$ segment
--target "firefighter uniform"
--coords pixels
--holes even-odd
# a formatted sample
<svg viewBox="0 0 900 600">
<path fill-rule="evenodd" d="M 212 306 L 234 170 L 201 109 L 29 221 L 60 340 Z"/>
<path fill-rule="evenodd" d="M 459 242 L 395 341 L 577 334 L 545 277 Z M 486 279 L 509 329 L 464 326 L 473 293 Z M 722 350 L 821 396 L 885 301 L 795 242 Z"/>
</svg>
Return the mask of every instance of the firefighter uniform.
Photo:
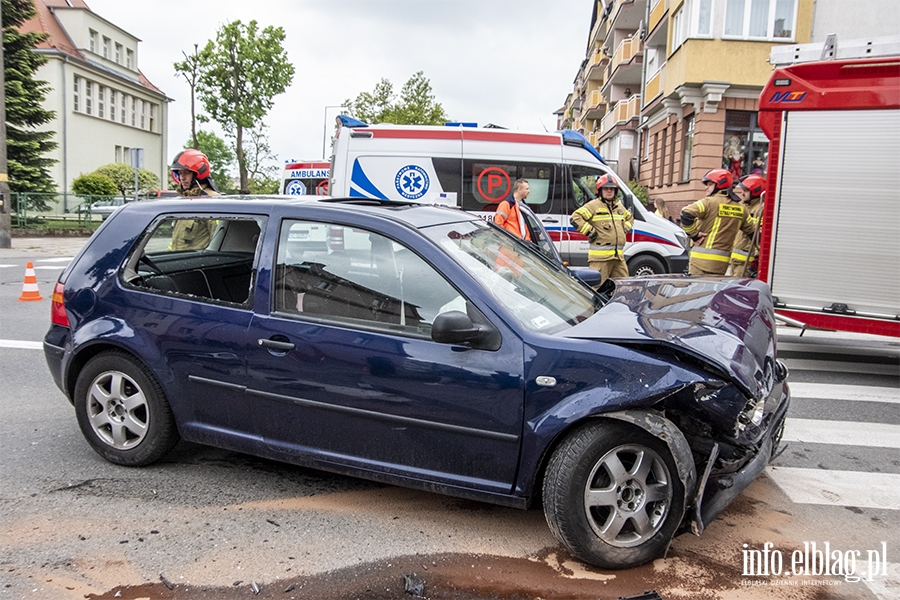
<svg viewBox="0 0 900 600">
<path fill-rule="evenodd" d="M 602 199 L 598 198 L 587 203 L 572 214 L 570 220 L 572 225 L 581 233 L 587 236 L 590 242 L 588 254 L 589 267 L 599 271 L 604 282 L 607 278 L 628 277 L 628 270 L 624 255 L 627 232 L 633 228 L 634 217 L 616 198 L 608 203 Z"/>
<path fill-rule="evenodd" d="M 749 260 L 758 256 L 758 240 L 755 239 L 759 228 L 762 210 L 762 204 L 761 197 L 752 198 L 747 208 L 749 215 L 749 220 L 753 227 L 753 234 L 748 236 L 743 230 L 739 231 L 735 240 L 730 259 L 730 274 L 736 277 L 745 277 Z"/>
<path fill-rule="evenodd" d="M 741 231 L 752 238 L 755 226 L 751 223 L 749 212 L 745 206 L 731 197 L 728 189 L 722 189 L 686 207 L 682 210 L 682 224 L 685 231 L 695 242 L 690 254 L 689 275 L 724 275 L 728 268 L 737 233 Z M 706 237 L 698 241 L 696 236 L 700 233 L 707 233 Z"/>
</svg>

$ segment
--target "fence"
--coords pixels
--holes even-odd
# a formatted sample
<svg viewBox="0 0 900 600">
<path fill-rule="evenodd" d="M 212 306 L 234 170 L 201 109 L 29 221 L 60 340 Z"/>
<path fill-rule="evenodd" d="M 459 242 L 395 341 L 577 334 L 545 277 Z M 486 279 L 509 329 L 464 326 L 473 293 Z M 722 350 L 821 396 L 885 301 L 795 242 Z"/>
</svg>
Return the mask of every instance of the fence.
<svg viewBox="0 0 900 600">
<path fill-rule="evenodd" d="M 131 198 L 89 195 L 76 195 L 72 193 L 37 193 L 11 192 L 11 223 L 13 227 L 25 228 L 50 221 L 73 221 L 79 224 L 88 225 L 99 222 L 125 201 L 131 201 Z"/>
</svg>

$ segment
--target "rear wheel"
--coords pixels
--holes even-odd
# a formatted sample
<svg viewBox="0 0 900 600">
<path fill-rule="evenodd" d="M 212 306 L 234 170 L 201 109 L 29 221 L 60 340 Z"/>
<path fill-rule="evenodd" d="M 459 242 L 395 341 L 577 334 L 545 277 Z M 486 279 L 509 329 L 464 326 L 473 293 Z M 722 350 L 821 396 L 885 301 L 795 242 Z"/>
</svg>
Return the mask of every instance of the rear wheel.
<svg viewBox="0 0 900 600">
<path fill-rule="evenodd" d="M 664 552 L 679 525 L 684 509 L 684 489 L 671 454 L 664 443 L 641 429 L 625 423 L 603 420 L 586 426 L 572 433 L 557 449 L 551 458 L 544 481 L 543 495 L 545 516 L 554 535 L 574 555 L 585 562 L 602 568 L 617 569 L 631 568 L 653 560 Z"/>
<path fill-rule="evenodd" d="M 74 400 L 76 415 L 82 433 L 94 450 L 108 461 L 125 466 L 143 466 L 159 460 L 178 442 L 179 438 L 172 413 L 161 387 L 150 371 L 131 356 L 123 352 L 114 351 L 102 353 L 88 361 L 79 374 L 76 382 Z"/>
<path fill-rule="evenodd" d="M 635 257 L 628 262 L 629 274 L 634 277 L 639 277 L 663 274 L 667 272 L 663 264 L 658 258 L 646 254 Z"/>
</svg>

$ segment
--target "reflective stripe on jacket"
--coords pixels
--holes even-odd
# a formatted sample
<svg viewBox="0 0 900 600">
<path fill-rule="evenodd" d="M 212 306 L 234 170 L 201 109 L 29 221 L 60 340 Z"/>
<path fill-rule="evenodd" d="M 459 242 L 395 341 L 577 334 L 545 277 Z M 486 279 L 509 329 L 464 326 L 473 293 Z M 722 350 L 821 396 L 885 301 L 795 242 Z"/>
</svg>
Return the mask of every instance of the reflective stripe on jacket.
<svg viewBox="0 0 900 600">
<path fill-rule="evenodd" d="M 738 232 L 742 232 L 752 237 L 756 226 L 750 221 L 749 212 L 743 204 L 731 198 L 727 190 L 722 190 L 710 196 L 707 196 L 683 209 L 682 214 L 693 218 L 693 222 L 688 222 L 683 215 L 684 230 L 693 238 L 702 232 L 707 234 L 705 238 L 691 248 L 691 263 L 709 272 L 718 272 L 725 273 Z"/>
<path fill-rule="evenodd" d="M 587 236 L 590 241 L 588 256 L 589 261 L 600 261 L 618 258 L 624 258 L 624 253 L 627 232 L 633 228 L 634 216 L 616 199 L 611 205 L 598 198 L 589 202 L 575 211 L 570 218 L 571 224 L 581 233 Z"/>
</svg>

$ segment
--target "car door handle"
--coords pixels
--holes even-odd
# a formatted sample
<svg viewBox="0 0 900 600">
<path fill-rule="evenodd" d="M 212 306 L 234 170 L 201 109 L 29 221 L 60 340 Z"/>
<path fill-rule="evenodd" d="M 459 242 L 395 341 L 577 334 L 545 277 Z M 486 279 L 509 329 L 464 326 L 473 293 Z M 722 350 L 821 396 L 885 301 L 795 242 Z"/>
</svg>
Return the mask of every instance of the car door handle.
<svg viewBox="0 0 900 600">
<path fill-rule="evenodd" d="M 560 219 L 556 218 L 545 218 L 541 220 L 544 223 L 558 223 Z"/>
<path fill-rule="evenodd" d="M 295 349 L 295 344 L 290 342 L 286 342 L 269 339 L 259 339 L 258 344 L 262 347 L 274 349 L 281 351 L 287 351 Z"/>
</svg>

